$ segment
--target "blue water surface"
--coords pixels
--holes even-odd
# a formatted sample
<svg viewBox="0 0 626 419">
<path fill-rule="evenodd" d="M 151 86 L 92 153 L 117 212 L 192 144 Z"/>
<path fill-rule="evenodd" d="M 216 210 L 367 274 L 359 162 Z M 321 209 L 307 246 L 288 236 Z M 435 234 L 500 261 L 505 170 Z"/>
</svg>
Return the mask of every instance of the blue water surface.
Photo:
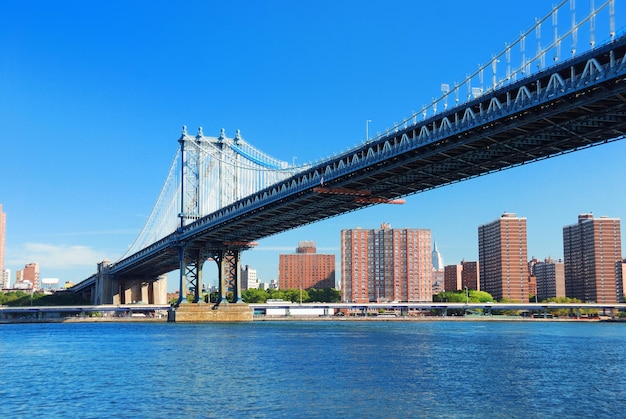
<svg viewBox="0 0 626 419">
<path fill-rule="evenodd" d="M 0 325 L 0 362 L 4 369 L 0 379 L 0 417 L 93 418 L 211 418 L 216 417 L 287 418 L 471 418 L 626 417 L 626 324 L 600 323 L 524 322 L 359 322 L 342 321 L 306 322 L 293 321 L 226 324 L 116 323 L 19 324 Z"/>
</svg>

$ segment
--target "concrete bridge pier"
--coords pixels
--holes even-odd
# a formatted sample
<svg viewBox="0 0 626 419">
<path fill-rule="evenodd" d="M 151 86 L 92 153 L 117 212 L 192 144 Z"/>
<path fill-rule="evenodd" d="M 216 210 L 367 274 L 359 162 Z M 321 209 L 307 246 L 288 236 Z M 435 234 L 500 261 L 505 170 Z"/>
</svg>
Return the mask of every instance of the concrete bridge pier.
<svg viewBox="0 0 626 419">
<path fill-rule="evenodd" d="M 117 292 L 113 295 L 112 304 L 132 304 L 136 303 L 157 304 L 167 304 L 167 273 L 156 278 L 151 277 L 119 278 L 114 279 L 113 282 L 117 287 Z"/>
<path fill-rule="evenodd" d="M 252 311 L 247 304 L 242 303 L 240 276 L 240 256 L 242 251 L 250 247 L 250 243 L 219 243 L 205 249 L 195 250 L 185 250 L 182 246 L 179 254 L 181 266 L 181 291 L 178 304 L 168 313 L 168 322 L 203 322 L 207 321 L 230 322 L 252 321 Z M 203 304 L 197 293 L 202 289 L 202 264 L 209 257 L 216 262 L 218 269 L 219 292 L 216 304 L 212 306 Z M 187 304 L 183 294 L 185 283 L 192 284 L 191 287 L 195 288 L 194 304 Z M 233 293 L 229 302 L 229 293 Z"/>
<path fill-rule="evenodd" d="M 97 273 L 95 279 L 95 284 L 91 294 L 91 303 L 96 305 L 107 304 L 113 304 L 113 290 L 116 289 L 112 280 L 112 276 L 109 271 L 111 263 L 107 260 L 103 260 L 97 264 Z"/>
<path fill-rule="evenodd" d="M 92 304 L 98 305 L 107 304 L 129 304 L 137 302 L 142 302 L 148 304 L 167 304 L 167 273 L 156 277 L 118 277 L 110 273 L 111 263 L 107 260 L 99 263 L 94 285 L 89 294 L 89 298 Z"/>
</svg>

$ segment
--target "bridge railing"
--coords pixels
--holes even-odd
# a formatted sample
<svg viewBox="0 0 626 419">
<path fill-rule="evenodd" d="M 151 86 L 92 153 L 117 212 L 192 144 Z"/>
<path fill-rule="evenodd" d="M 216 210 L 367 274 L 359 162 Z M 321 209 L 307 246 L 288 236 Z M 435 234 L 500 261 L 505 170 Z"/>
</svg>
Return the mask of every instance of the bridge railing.
<svg viewBox="0 0 626 419">
<path fill-rule="evenodd" d="M 588 1 L 589 9 L 581 19 L 577 20 L 576 0 L 563 0 L 541 19 L 537 19 L 532 27 L 521 33 L 519 37 L 510 43 L 505 44 L 505 48 L 493 56 L 483 65 L 479 64 L 477 69 L 460 82 L 451 85 L 446 83 L 441 85 L 441 95 L 435 98 L 428 104 L 423 106 L 419 112 L 414 112 L 409 116 L 376 136 L 375 139 L 388 136 L 417 123 L 419 119 L 423 120 L 449 110 L 449 102 L 453 102 L 453 107 L 470 102 L 485 94 L 509 84 L 518 82 L 561 61 L 567 54 L 562 52 L 562 46 L 569 42 L 571 58 L 596 48 L 596 32 L 598 28 L 608 34 L 603 40 L 603 44 L 613 41 L 624 30 L 615 31 L 615 0 L 608 0 L 596 7 L 593 0 Z M 547 44 L 542 44 L 542 29 L 551 24 L 552 33 Z M 568 13 L 569 26 L 559 29 L 558 16 Z M 551 64 L 546 63 L 547 56 L 552 56 Z M 537 45 L 532 53 L 530 44 Z M 582 2 L 578 0 L 579 7 Z"/>
</svg>

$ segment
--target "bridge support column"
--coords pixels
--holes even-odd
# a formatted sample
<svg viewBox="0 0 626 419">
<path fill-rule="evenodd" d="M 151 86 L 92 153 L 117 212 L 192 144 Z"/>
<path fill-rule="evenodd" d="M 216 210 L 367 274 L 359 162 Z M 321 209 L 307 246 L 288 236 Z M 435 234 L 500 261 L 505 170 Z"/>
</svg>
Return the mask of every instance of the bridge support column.
<svg viewBox="0 0 626 419">
<path fill-rule="evenodd" d="M 187 302 L 186 293 L 186 289 L 191 289 L 193 293 L 192 303 L 197 303 L 204 302 L 201 297 L 202 289 L 202 268 L 206 257 L 203 249 L 193 248 L 186 248 L 183 244 L 179 248 L 179 259 L 180 281 L 179 297 L 177 305 Z"/>
<path fill-rule="evenodd" d="M 228 293 L 232 291 L 232 297 L 231 302 L 236 303 L 242 301 L 241 297 L 240 270 L 240 255 L 241 251 L 237 249 L 232 249 L 224 248 L 215 251 L 213 258 L 218 266 L 218 298 L 217 305 L 224 303 L 228 303 Z"/>
<path fill-rule="evenodd" d="M 213 260 L 217 263 L 218 269 L 219 294 L 216 307 L 223 303 L 242 303 L 242 298 L 241 291 L 240 262 L 241 252 L 250 248 L 257 244 L 253 242 L 224 242 L 226 243 L 214 244 L 210 253 Z M 229 302 L 228 298 L 228 292 L 233 293 Z"/>
<path fill-rule="evenodd" d="M 149 285 L 148 292 L 149 298 L 148 302 L 151 304 L 167 304 L 167 273 L 159 276 L 156 280 L 152 281 L 147 285 Z"/>
<path fill-rule="evenodd" d="M 113 283 L 113 279 L 109 272 L 110 262 L 107 260 L 98 263 L 98 269 L 94 288 L 91 294 L 91 303 L 95 305 L 106 304 L 113 304 L 113 294 L 115 289 L 116 289 Z"/>
<path fill-rule="evenodd" d="M 156 277 L 122 277 L 112 281 L 116 292 L 113 294 L 112 303 L 117 305 L 122 304 L 130 304 L 140 302 L 148 304 L 167 304 L 167 274 Z"/>
</svg>

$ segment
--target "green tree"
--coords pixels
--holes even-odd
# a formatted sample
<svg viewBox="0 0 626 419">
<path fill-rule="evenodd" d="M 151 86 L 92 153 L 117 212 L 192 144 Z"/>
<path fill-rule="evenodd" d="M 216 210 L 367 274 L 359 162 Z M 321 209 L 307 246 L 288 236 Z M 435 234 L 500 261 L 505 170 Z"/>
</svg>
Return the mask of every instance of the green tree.
<svg viewBox="0 0 626 419">
<path fill-rule="evenodd" d="M 15 307 L 21 307 L 33 305 L 36 306 L 64 306 L 87 305 L 91 304 L 80 296 L 70 291 L 61 291 L 50 294 L 39 292 L 12 291 L 7 293 L 0 293 L 0 304 Z"/>
<path fill-rule="evenodd" d="M 334 303 L 337 302 L 341 302 L 341 291 L 338 290 L 334 288 L 326 288 L 325 290 L 324 288 L 325 297 L 326 297 L 324 302 Z"/>
<path fill-rule="evenodd" d="M 267 290 L 268 295 L 268 299 L 280 299 L 284 300 L 284 291 L 282 290 L 271 288 Z"/>
<path fill-rule="evenodd" d="M 242 298 L 244 302 L 249 303 L 265 303 L 268 298 L 268 292 L 262 289 L 248 289 L 242 293 Z"/>
<path fill-rule="evenodd" d="M 289 289 L 283 291 L 284 298 L 283 299 L 287 301 L 296 302 L 309 302 L 310 298 L 307 290 L 293 289 Z"/>
<path fill-rule="evenodd" d="M 491 302 L 495 302 L 495 301 L 492 295 L 486 292 L 482 291 L 473 290 L 469 290 L 469 296 L 470 302 L 480 303 Z"/>
</svg>

